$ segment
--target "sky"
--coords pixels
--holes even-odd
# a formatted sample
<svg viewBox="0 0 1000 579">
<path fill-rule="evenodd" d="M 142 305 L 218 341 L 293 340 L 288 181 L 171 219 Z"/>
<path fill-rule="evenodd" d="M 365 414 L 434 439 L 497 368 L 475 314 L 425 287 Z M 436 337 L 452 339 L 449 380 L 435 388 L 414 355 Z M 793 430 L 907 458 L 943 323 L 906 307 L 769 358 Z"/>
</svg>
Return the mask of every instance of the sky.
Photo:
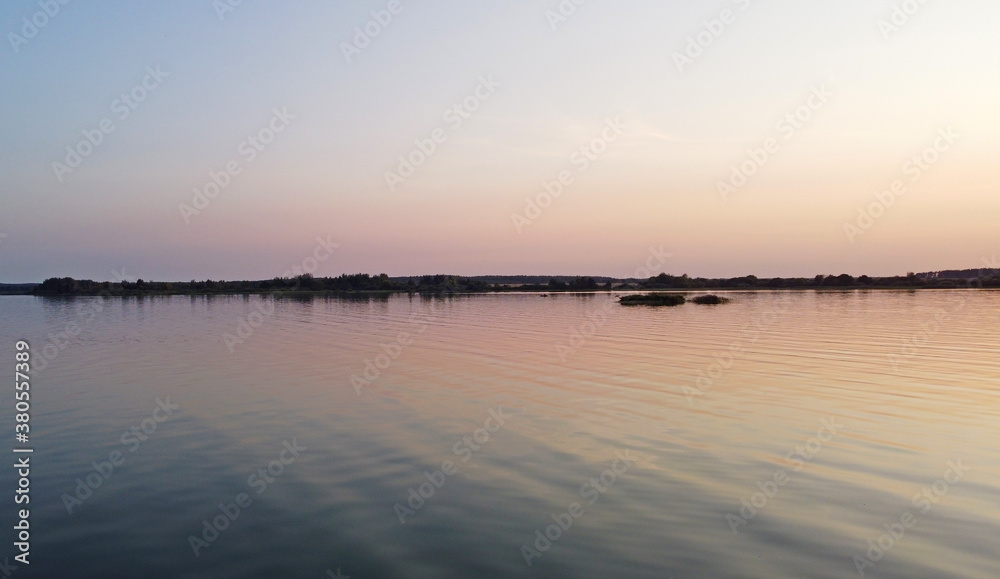
<svg viewBox="0 0 1000 579">
<path fill-rule="evenodd" d="M 52 276 L 108 280 L 267 279 L 301 266 L 321 277 L 360 272 L 398 276 L 437 273 L 631 276 L 642 268 L 696 276 L 895 275 L 915 271 L 982 267 L 1000 253 L 1000 34 L 1000 3 L 986 0 L 841 0 L 833 3 L 792 0 L 419 0 L 216 0 L 120 3 L 62 0 L 10 0 L 0 10 L 0 283 L 36 282 Z"/>
</svg>

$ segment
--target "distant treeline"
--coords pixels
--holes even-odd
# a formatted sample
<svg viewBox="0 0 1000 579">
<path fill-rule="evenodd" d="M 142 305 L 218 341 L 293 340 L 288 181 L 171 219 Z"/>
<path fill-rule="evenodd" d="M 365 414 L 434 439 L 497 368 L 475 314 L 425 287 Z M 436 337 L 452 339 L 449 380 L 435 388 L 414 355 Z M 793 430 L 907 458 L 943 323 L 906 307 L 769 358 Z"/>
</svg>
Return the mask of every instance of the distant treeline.
<svg viewBox="0 0 1000 579">
<path fill-rule="evenodd" d="M 278 278 L 260 281 L 224 281 L 156 282 L 139 279 L 135 282 L 99 282 L 69 278 L 49 278 L 29 292 L 34 295 L 97 295 L 214 294 L 324 292 L 337 293 L 360 292 L 401 292 L 434 294 L 449 293 L 476 293 L 514 291 L 580 291 L 611 290 L 614 284 L 610 280 L 601 285 L 592 277 L 576 277 L 563 281 L 549 277 L 547 283 L 518 285 L 488 283 L 480 278 L 449 275 L 430 275 L 402 278 L 390 278 L 385 274 L 374 276 L 367 274 L 342 275 L 335 278 L 319 278 L 305 274 L 292 278 Z"/>
<path fill-rule="evenodd" d="M 676 276 L 661 274 L 641 283 L 640 287 L 644 289 L 810 289 L 837 288 L 955 288 L 978 287 L 1000 287 L 1000 277 L 995 270 L 990 271 L 982 270 L 990 277 L 932 277 L 910 273 L 906 276 L 882 277 L 871 277 L 864 275 L 856 278 L 847 274 L 835 275 L 818 275 L 813 278 L 758 278 L 754 275 L 736 278 L 710 279 L 702 278 L 690 278 L 686 275 Z"/>
<path fill-rule="evenodd" d="M 30 283 L 28 284 L 0 284 L 0 295 L 22 295 L 30 293 L 38 284 L 36 283 Z"/>
<path fill-rule="evenodd" d="M 104 295 L 210 294 L 325 292 L 386 292 L 455 293 L 484 292 L 492 289 L 489 285 L 472 279 L 443 275 L 426 276 L 405 282 L 393 281 L 385 274 L 374 276 L 367 274 L 342 275 L 335 278 L 317 278 L 308 273 L 297 277 L 255 281 L 217 281 L 213 280 L 182 282 L 160 282 L 140 280 L 133 282 L 99 282 L 69 278 L 50 278 L 34 288 L 31 293 L 35 295 Z"/>
<path fill-rule="evenodd" d="M 618 280 L 611 278 L 579 277 L 552 277 L 542 284 L 546 276 L 519 276 L 522 283 L 512 283 L 502 276 L 467 277 L 448 275 L 428 275 L 416 277 L 391 278 L 384 274 L 374 276 L 367 274 L 342 275 L 334 278 L 319 278 L 306 274 L 295 277 L 256 281 L 219 281 L 161 282 L 138 280 L 134 282 L 99 282 L 69 278 L 51 278 L 38 285 L 24 284 L 6 286 L 10 291 L 0 293 L 16 293 L 46 296 L 150 295 L 194 294 L 299 293 L 405 292 L 426 294 L 528 291 L 545 292 L 566 292 L 622 290 L 783 289 L 922 288 L 962 288 L 975 287 L 1000 288 L 1000 276 L 996 270 L 982 270 L 981 277 L 937 276 L 910 274 L 906 276 L 882 277 L 839 275 L 818 275 L 812 278 L 758 278 L 754 276 L 731 278 L 695 278 L 662 274 L 643 280 Z"/>
<path fill-rule="evenodd" d="M 996 277 L 999 271 L 995 269 L 968 269 L 966 270 L 947 270 L 918 274 L 919 276 L 929 278 L 939 278 L 966 279 L 987 278 Z"/>
<path fill-rule="evenodd" d="M 569 284 L 575 280 L 586 279 L 593 279 L 598 285 L 603 285 L 609 282 L 616 283 L 620 283 L 627 280 L 603 276 L 584 277 L 576 276 L 511 275 L 485 275 L 483 276 L 470 276 L 470 278 L 493 285 L 541 286 L 546 285 L 553 281 Z M 410 279 L 418 279 L 420 278 L 400 277 L 393 277 L 392 280 L 406 281 Z M 639 281 L 634 279 L 630 281 Z"/>
</svg>

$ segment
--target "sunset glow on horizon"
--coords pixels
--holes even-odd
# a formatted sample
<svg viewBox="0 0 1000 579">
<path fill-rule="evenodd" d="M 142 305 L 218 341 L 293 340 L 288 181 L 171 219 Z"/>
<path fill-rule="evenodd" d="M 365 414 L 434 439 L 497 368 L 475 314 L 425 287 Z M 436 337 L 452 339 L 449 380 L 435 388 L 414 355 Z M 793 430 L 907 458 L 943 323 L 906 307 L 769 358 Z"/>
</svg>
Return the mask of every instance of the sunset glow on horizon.
<svg viewBox="0 0 1000 579">
<path fill-rule="evenodd" d="M 344 273 L 586 275 L 631 276 L 654 247 L 672 254 L 660 271 L 697 276 L 901 275 L 908 272 L 984 267 L 1000 253 L 1000 116 L 996 105 L 1000 91 L 1000 4 L 983 0 L 809 3 L 724 0 L 713 2 L 631 0 L 462 2 L 387 0 L 347 3 L 204 0 L 124 7 L 70 2 L 50 16 L 36 2 L 7 5 L 0 16 L 3 33 L 0 166 L 0 283 L 37 282 L 53 276 L 108 280 L 124 269 L 130 279 L 271 279 L 313 255 L 319 239 L 337 247 L 314 273 L 329 277 Z"/>
</svg>

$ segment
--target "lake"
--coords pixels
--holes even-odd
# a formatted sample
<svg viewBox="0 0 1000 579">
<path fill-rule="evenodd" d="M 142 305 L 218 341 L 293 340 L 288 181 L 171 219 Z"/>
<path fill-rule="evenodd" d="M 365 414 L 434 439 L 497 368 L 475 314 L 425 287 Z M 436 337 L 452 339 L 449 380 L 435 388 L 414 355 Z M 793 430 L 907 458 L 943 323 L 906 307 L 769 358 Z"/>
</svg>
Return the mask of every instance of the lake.
<svg viewBox="0 0 1000 579">
<path fill-rule="evenodd" d="M 727 292 L 733 302 L 719 306 L 623 307 L 610 294 L 281 299 L 255 297 L 53 298 L 0 297 L 0 369 L 13 375 L 16 340 L 28 340 L 32 355 L 30 454 L 30 565 L 16 564 L 15 577 L 360 578 L 580 577 L 667 578 L 769 577 L 1000 578 L 1000 291 Z M 16 468 L 1 469 L 5 542 L 0 555 L 14 566 Z M 7 392 L 0 424 L 15 447 L 13 397 Z"/>
</svg>

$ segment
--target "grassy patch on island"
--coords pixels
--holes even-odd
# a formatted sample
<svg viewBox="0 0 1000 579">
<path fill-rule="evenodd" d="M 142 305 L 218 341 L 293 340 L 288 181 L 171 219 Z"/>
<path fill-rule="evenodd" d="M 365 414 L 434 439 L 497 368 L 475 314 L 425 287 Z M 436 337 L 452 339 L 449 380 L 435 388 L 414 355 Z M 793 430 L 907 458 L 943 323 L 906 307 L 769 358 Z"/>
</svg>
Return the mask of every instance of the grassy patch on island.
<svg viewBox="0 0 1000 579">
<path fill-rule="evenodd" d="M 679 306 L 685 303 L 686 299 L 683 295 L 667 293 L 651 293 L 653 294 L 635 295 L 631 295 L 620 297 L 620 304 L 627 306 L 639 305 L 660 306 Z"/>
<path fill-rule="evenodd" d="M 699 305 L 717 305 L 727 303 L 732 300 L 712 294 L 709 295 L 699 296 L 691 300 L 695 303 Z"/>
</svg>

